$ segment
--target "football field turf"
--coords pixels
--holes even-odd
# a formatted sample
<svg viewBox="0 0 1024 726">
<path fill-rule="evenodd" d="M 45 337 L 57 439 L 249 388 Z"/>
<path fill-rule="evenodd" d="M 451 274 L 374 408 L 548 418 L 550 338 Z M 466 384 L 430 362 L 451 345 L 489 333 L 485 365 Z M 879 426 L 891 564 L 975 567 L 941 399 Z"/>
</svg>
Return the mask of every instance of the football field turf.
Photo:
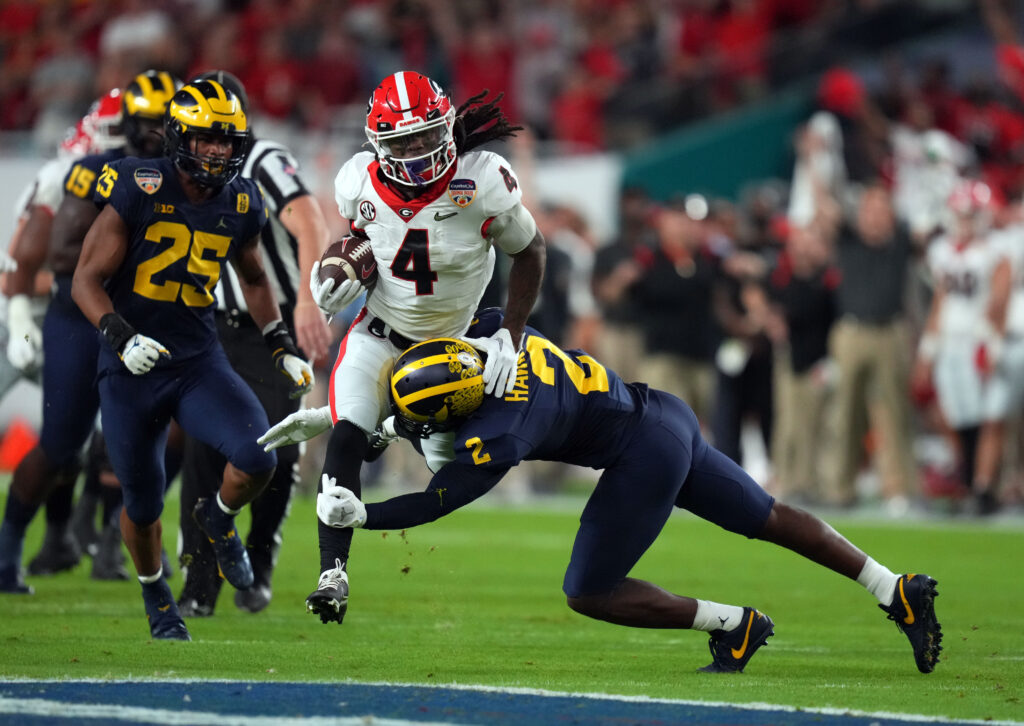
<svg viewBox="0 0 1024 726">
<path fill-rule="evenodd" d="M 706 634 L 684 631 L 628 629 L 590 620 L 568 610 L 560 588 L 581 506 L 471 507 L 438 522 L 404 532 L 357 532 L 351 565 L 352 595 L 345 625 L 324 624 L 304 611 L 304 598 L 315 586 L 318 557 L 312 500 L 294 501 L 269 608 L 256 616 L 235 609 L 230 586 L 225 585 L 214 618 L 188 620 L 194 643 L 151 642 L 137 583 L 90 581 L 87 559 L 69 574 L 32 579 L 35 596 L 0 596 L 0 679 L 122 680 L 235 679 L 257 681 L 452 684 L 712 702 L 777 704 L 803 709 L 831 709 L 1024 722 L 1024 629 L 1022 622 L 1024 535 L 1020 520 L 896 522 L 833 519 L 838 529 L 892 570 L 926 572 L 939 580 L 936 607 L 944 632 L 942 661 L 932 675 L 917 673 L 909 644 L 861 587 L 777 547 L 730 534 L 686 514 L 676 515 L 633 573 L 678 593 L 764 609 L 776 622 L 776 633 L 741 674 L 715 675 L 694 672 L 709 661 Z M 177 507 L 173 495 L 164 514 L 166 544 L 173 552 Z M 25 552 L 35 553 L 42 531 L 42 517 L 36 517 Z M 170 583 L 177 594 L 182 580 L 177 572 Z"/>
</svg>

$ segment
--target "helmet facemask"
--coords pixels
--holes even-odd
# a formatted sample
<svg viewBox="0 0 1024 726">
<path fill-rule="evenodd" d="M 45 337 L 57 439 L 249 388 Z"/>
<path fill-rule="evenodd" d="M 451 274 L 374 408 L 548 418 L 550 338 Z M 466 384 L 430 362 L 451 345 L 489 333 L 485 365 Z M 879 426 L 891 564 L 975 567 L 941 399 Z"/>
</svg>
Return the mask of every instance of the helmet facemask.
<svg viewBox="0 0 1024 726">
<path fill-rule="evenodd" d="M 455 109 L 449 109 L 447 113 L 427 121 L 420 120 L 393 130 L 374 131 L 367 127 L 366 133 L 376 153 L 382 170 L 387 177 L 401 184 L 412 186 L 425 186 L 440 178 L 454 162 L 456 153 L 453 132 Z"/>
<path fill-rule="evenodd" d="M 213 188 L 223 187 L 235 179 L 242 170 L 251 145 L 252 140 L 247 132 L 212 132 L 205 130 L 191 130 L 183 132 L 168 129 L 168 133 L 182 137 L 176 143 L 176 150 L 172 157 L 178 167 L 187 173 L 200 185 Z M 209 154 L 199 154 L 196 149 L 201 138 L 211 136 L 229 139 L 232 151 L 227 158 Z"/>
</svg>

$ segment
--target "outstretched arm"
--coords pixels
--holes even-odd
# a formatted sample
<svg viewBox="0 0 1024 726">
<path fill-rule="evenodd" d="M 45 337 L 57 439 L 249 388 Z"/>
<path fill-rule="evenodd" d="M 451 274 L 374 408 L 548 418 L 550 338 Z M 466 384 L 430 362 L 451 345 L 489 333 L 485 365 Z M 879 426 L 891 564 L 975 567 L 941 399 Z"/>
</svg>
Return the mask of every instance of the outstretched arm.
<svg viewBox="0 0 1024 726">
<path fill-rule="evenodd" d="M 487 470 L 451 461 L 434 475 L 426 491 L 397 496 L 380 503 L 362 504 L 350 489 L 334 485 L 333 480 L 325 475 L 324 490 L 318 497 L 317 510 L 320 520 L 329 526 L 340 528 L 359 527 L 367 529 L 402 529 L 434 521 L 479 498 L 496 485 L 509 469 Z"/>
</svg>

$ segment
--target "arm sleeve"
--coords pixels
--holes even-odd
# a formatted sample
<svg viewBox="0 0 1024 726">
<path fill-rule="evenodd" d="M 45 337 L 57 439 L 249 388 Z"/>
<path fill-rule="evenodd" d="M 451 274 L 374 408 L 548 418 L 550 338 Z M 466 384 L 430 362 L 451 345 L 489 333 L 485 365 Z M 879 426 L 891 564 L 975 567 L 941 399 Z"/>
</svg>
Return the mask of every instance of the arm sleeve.
<svg viewBox="0 0 1024 726">
<path fill-rule="evenodd" d="M 534 238 L 537 232 L 537 225 L 532 215 L 521 202 L 510 209 L 495 216 L 488 228 L 488 236 L 498 248 L 507 254 L 515 254 L 525 249 Z"/>
<path fill-rule="evenodd" d="M 403 529 L 434 521 L 473 501 L 486 493 L 497 484 L 507 471 L 509 467 L 499 469 L 470 466 L 456 461 L 447 464 L 438 471 L 425 491 L 398 496 L 383 502 L 366 504 L 367 519 L 363 529 Z"/>
</svg>

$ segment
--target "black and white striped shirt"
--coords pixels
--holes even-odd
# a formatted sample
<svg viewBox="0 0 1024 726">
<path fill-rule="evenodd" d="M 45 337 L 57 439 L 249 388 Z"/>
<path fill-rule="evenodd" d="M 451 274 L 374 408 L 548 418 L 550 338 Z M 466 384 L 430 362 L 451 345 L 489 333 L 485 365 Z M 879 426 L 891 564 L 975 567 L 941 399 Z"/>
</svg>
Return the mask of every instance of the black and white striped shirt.
<svg viewBox="0 0 1024 726">
<path fill-rule="evenodd" d="M 256 180 L 263 191 L 270 220 L 263 228 L 261 249 L 264 266 L 276 299 L 290 326 L 299 284 L 304 284 L 299 271 L 297 241 L 279 220 L 279 216 L 291 200 L 309 193 L 298 172 L 298 163 L 288 148 L 275 142 L 257 139 L 242 171 L 241 176 Z M 218 311 L 226 313 L 231 317 L 247 316 L 247 306 L 239 284 L 237 274 L 232 265 L 224 265 L 222 276 L 215 290 Z"/>
</svg>

